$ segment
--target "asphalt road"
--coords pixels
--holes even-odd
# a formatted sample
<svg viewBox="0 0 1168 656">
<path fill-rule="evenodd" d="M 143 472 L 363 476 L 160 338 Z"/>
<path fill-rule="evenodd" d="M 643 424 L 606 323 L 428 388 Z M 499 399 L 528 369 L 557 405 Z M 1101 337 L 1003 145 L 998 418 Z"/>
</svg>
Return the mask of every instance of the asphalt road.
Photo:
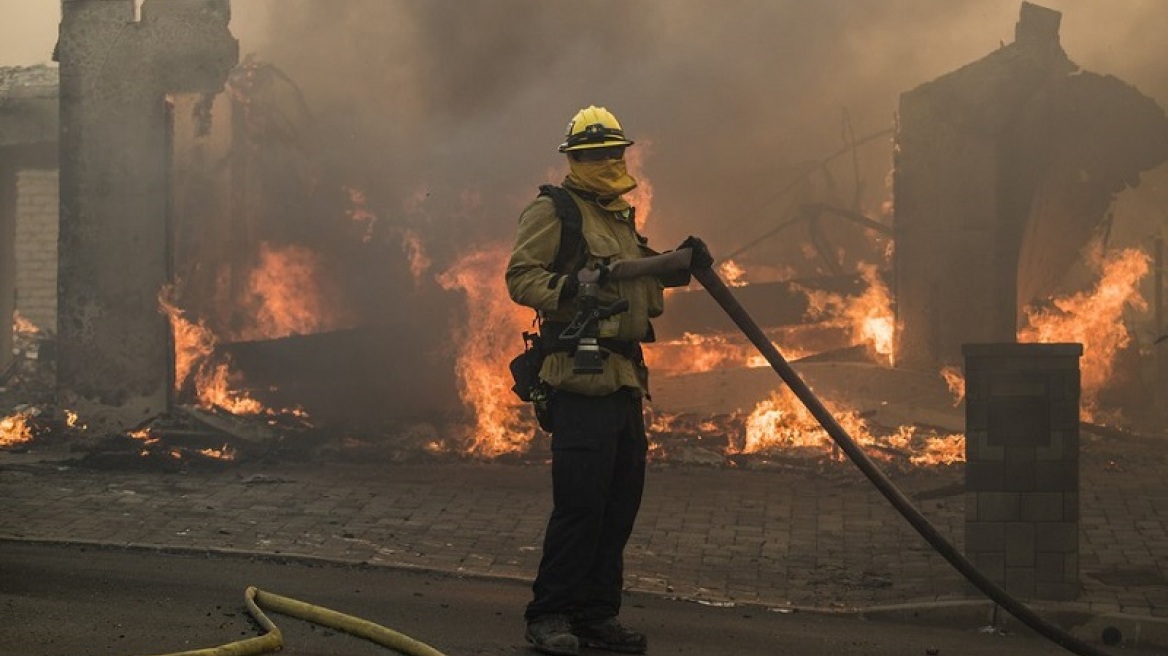
<svg viewBox="0 0 1168 656">
<path fill-rule="evenodd" d="M 529 594 L 526 583 L 466 578 L 446 574 L 225 555 L 182 555 L 98 547 L 0 542 L 0 654 L 39 656 L 124 656 L 167 653 L 211 647 L 261 634 L 243 606 L 244 589 L 249 585 L 373 621 L 426 643 L 451 656 L 534 655 L 523 642 L 521 612 Z M 854 616 L 775 612 L 756 607 L 715 607 L 645 595 L 628 596 L 623 619 L 650 634 L 650 654 L 820 656 L 966 656 L 1062 654 L 1069 653 L 1041 638 L 979 631 L 977 626 L 928 626 L 866 621 Z M 297 619 L 269 613 L 286 638 L 282 654 L 308 656 L 359 656 L 397 653 L 372 643 Z"/>
</svg>

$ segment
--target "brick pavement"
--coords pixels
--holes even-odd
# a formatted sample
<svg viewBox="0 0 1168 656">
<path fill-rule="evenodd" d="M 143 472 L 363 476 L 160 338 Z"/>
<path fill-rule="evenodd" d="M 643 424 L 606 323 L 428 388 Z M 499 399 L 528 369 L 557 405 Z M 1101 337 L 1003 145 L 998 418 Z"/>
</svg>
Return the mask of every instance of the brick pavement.
<svg viewBox="0 0 1168 656">
<path fill-rule="evenodd" d="M 295 463 L 194 468 L 178 472 L 96 470 L 25 454 L 0 453 L 0 539 L 42 540 L 302 556 L 387 566 L 425 568 L 481 576 L 530 579 L 537 566 L 543 527 L 550 507 L 546 464 L 488 464 L 458 461 L 400 464 Z M 906 604 L 919 609 L 982 599 L 847 462 L 825 469 L 746 470 L 658 463 L 651 467 L 642 513 L 627 552 L 627 580 L 629 589 L 715 604 L 733 603 L 832 610 L 869 610 Z M 1080 539 L 1082 594 L 1073 602 L 1035 604 L 1036 608 L 1099 617 L 1119 615 L 1137 621 L 1146 635 L 1168 617 L 1168 483 L 1162 475 L 1165 459 L 1130 452 L 1123 456 L 1087 450 L 1084 461 Z M 945 537 L 961 548 L 964 505 L 958 473 L 910 477 L 901 484 L 919 495 L 918 507 Z"/>
</svg>

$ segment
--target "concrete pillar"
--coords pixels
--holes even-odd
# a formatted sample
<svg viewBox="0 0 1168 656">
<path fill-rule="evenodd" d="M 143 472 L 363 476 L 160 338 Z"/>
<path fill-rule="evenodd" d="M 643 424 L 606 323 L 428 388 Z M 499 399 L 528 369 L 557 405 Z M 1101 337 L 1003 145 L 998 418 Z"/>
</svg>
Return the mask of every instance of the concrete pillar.
<svg viewBox="0 0 1168 656">
<path fill-rule="evenodd" d="M 238 44 L 228 30 L 230 11 L 228 0 L 146 0 L 136 22 L 134 0 L 63 0 L 57 58 L 60 64 L 60 174 L 61 216 L 59 264 L 58 369 L 58 404 L 79 411 L 91 427 L 122 431 L 168 410 L 173 356 L 167 321 L 158 308 L 157 294 L 171 279 L 171 242 L 169 214 L 171 124 L 167 93 L 219 91 L 238 58 Z"/>
<path fill-rule="evenodd" d="M 966 498 L 965 554 L 984 574 L 1012 594 L 1028 599 L 1070 600 L 1078 596 L 1079 584 L 1079 450 L 1080 344 L 965 344 L 966 406 Z"/>
</svg>

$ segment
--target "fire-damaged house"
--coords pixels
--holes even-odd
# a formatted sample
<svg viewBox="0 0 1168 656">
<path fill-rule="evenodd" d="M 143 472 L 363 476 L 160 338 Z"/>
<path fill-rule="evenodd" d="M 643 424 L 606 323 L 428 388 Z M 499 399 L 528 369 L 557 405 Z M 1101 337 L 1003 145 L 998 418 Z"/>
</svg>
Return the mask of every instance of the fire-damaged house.
<svg viewBox="0 0 1168 656">
<path fill-rule="evenodd" d="M 137 16 L 133 0 L 63 1 L 56 68 L 0 69 L 0 315 L 16 314 L 38 327 L 44 339 L 39 362 L 54 369 L 51 424 L 60 431 L 75 417 L 92 434 L 160 434 L 172 418 L 259 442 L 329 425 L 432 452 L 452 450 L 490 457 L 526 449 L 535 431 L 529 412 L 512 398 L 506 368 L 532 318 L 510 305 L 502 286 L 500 253 L 434 247 L 423 232 L 378 216 L 362 190 L 317 158 L 312 110 L 293 77 L 268 62 L 240 56 L 228 0 L 146 0 Z M 891 242 L 890 256 L 855 270 L 831 269 L 822 277 L 764 279 L 735 289 L 809 378 L 851 417 L 882 422 L 886 434 L 917 421 L 948 437 L 951 457 L 961 459 L 960 379 L 965 345 L 1028 342 L 1083 343 L 1078 334 L 1041 329 L 1066 313 L 1063 298 L 1092 298 L 1108 273 L 1127 285 L 1112 314 L 1088 310 L 1124 335 L 1083 347 L 1083 400 L 1102 403 L 1099 390 L 1124 377 L 1143 390 L 1123 412 L 1154 415 L 1150 394 L 1164 394 L 1166 377 L 1139 360 L 1166 359 L 1147 338 L 1131 343 L 1122 320 L 1141 289 L 1153 289 L 1157 302 L 1143 313 L 1144 333 L 1164 332 L 1156 242 L 1126 258 L 1107 243 L 1113 199 L 1168 158 L 1168 118 L 1154 101 L 1120 79 L 1079 69 L 1059 45 L 1059 13 L 1024 2 L 1013 42 L 970 64 L 901 94 L 897 123 L 887 131 L 893 195 L 887 214 L 804 202 L 799 226 L 831 214 L 845 219 L 854 240 Z M 777 384 L 697 287 L 673 294 L 647 357 L 663 375 L 655 382 L 657 452 L 669 454 L 670 435 L 719 432 L 724 443 L 711 460 L 799 443 L 791 435 L 815 427 L 778 428 Z M 810 250 L 831 253 L 830 236 L 812 230 Z M 0 358 L 13 353 L 13 327 L 0 329 Z M 17 363 L 0 361 L 12 391 Z M 1097 253 L 1103 273 L 1082 264 Z M 1129 362 L 1121 377 L 1115 358 Z"/>
</svg>

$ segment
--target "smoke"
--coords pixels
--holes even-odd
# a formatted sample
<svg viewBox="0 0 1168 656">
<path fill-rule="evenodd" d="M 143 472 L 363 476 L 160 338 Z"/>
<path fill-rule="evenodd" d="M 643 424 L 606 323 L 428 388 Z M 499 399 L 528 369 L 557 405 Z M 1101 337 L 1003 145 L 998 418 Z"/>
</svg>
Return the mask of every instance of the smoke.
<svg viewBox="0 0 1168 656">
<path fill-rule="evenodd" d="M 30 2 L 26 0 L 0 0 L 0 45 L 0 66 L 21 65 L 30 65 L 48 62 L 51 58 L 56 38 L 57 28 L 61 15 L 59 2 Z"/>
<path fill-rule="evenodd" d="M 634 3 L 600 0 L 584 4 L 523 0 L 470 3 L 453 0 L 234 0 L 232 28 L 245 50 L 280 67 L 301 87 L 318 122 L 320 155 L 333 170 L 366 188 L 381 215 L 434 223 L 438 235 L 506 238 L 522 205 L 561 163 L 554 149 L 570 116 L 581 106 L 600 103 L 615 111 L 633 137 L 647 145 L 646 171 L 657 192 L 649 236 L 666 248 L 689 232 L 704 235 L 717 251 L 729 252 L 784 218 L 787 210 L 775 191 L 808 165 L 844 147 L 849 134 L 858 138 L 891 127 L 899 94 L 973 61 L 1012 40 L 1021 0 L 824 0 L 812 3 L 793 0 L 663 0 Z M 1089 71 L 1116 75 L 1168 107 L 1168 68 L 1161 45 L 1168 9 L 1163 0 L 1121 0 L 1110 3 L 1046 0 L 1039 4 L 1062 12 L 1062 43 L 1071 58 Z M 59 3 L 0 0 L 0 65 L 47 62 L 55 42 Z M 863 208 L 873 214 L 884 197 L 890 150 L 887 140 L 877 140 L 860 150 Z M 849 163 L 833 180 L 849 194 L 855 183 Z"/>
<path fill-rule="evenodd" d="M 776 191 L 808 166 L 861 137 L 892 127 L 899 94 L 973 61 L 1012 41 L 1020 5 L 1017 0 L 968 0 L 940 3 L 923 0 L 828 0 L 812 3 L 789 0 L 764 0 L 558 3 L 539 0 L 499 0 L 489 3 L 352 0 L 342 3 L 313 0 L 251 0 L 236 4 L 232 27 L 245 50 L 277 65 L 300 85 L 318 120 L 329 165 L 364 184 L 384 215 L 428 223 L 434 234 L 458 240 L 508 237 L 519 211 L 562 160 L 555 150 L 568 119 L 579 107 L 597 103 L 613 109 L 632 138 L 649 145 L 644 169 L 655 187 L 654 214 L 646 231 L 657 246 L 668 249 L 688 233 L 702 234 L 717 251 L 729 252 L 763 228 L 787 218 Z M 1063 44 L 1072 60 L 1092 71 L 1115 74 L 1168 106 L 1168 78 L 1157 41 L 1168 7 L 1157 0 L 1130 0 L 1106 5 L 1063 0 L 1043 3 L 1062 12 Z M 874 214 L 887 195 L 885 180 L 891 157 L 888 139 L 878 139 L 858 152 L 862 206 Z M 828 183 L 850 198 L 857 181 L 850 160 Z M 407 210 L 406 198 L 425 198 Z"/>
</svg>

